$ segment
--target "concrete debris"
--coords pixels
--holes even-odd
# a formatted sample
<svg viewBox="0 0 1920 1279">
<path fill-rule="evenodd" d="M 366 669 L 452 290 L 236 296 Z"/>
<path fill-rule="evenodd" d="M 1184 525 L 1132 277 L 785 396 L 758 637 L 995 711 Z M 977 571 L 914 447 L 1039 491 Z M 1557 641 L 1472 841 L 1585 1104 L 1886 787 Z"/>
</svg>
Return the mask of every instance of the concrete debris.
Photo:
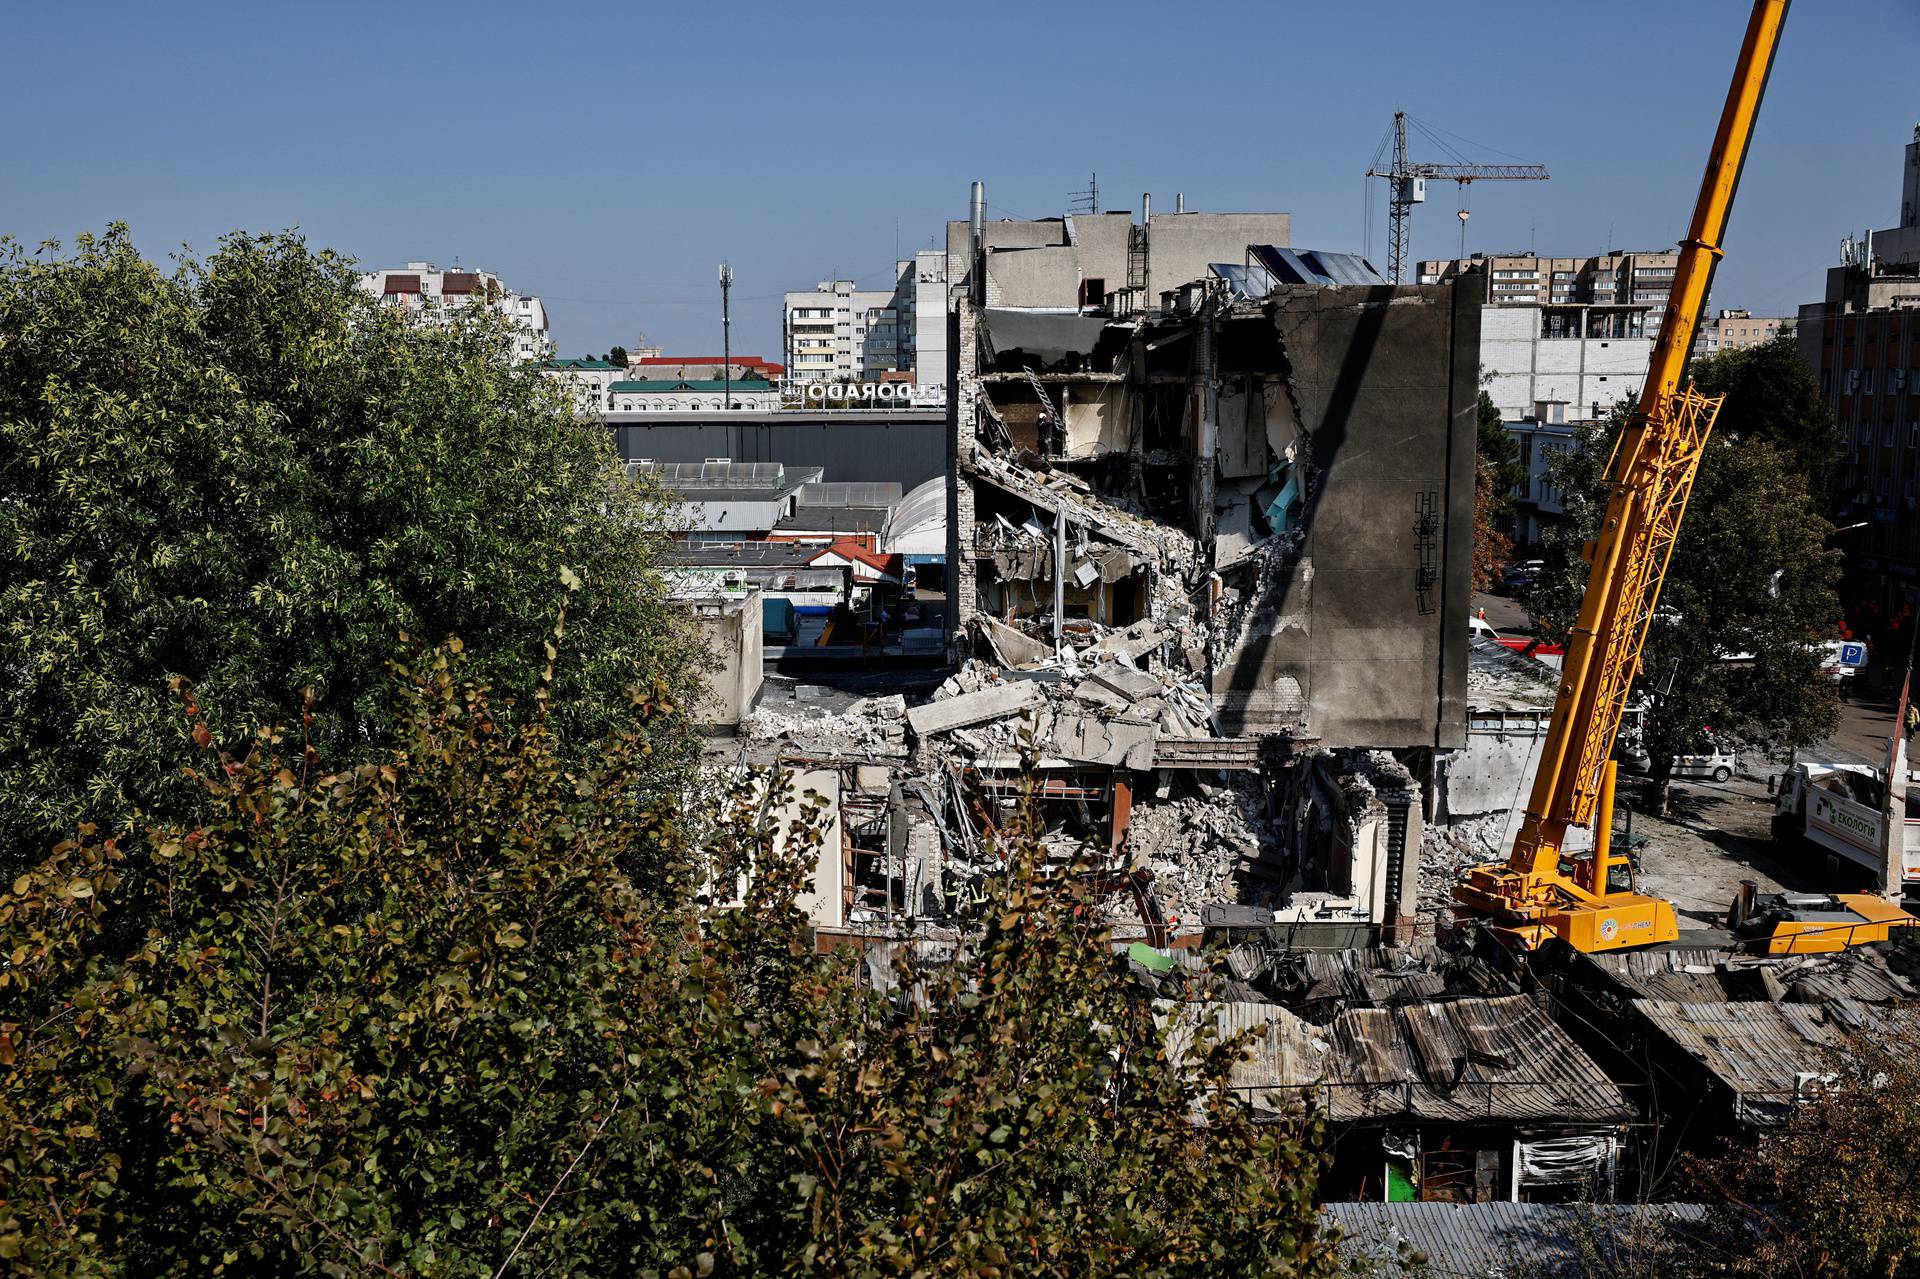
<svg viewBox="0 0 1920 1279">
<path fill-rule="evenodd" d="M 1212 793 L 1143 805 L 1135 810 L 1128 828 L 1126 848 L 1134 867 L 1151 870 L 1164 911 L 1197 925 L 1206 904 L 1221 902 L 1263 907 L 1284 897 L 1283 885 L 1273 881 L 1284 869 L 1270 860 L 1284 844 L 1277 823 L 1264 814 L 1265 790 L 1257 777 L 1247 777 L 1227 785 L 1210 787 Z"/>
<path fill-rule="evenodd" d="M 986 639 L 1002 665 L 1015 668 L 1029 666 L 1043 661 L 1052 654 L 1052 646 L 991 618 L 981 618 L 981 623 Z"/>
<path fill-rule="evenodd" d="M 753 742 L 791 744 L 802 754 L 826 757 L 905 759 L 907 751 L 907 728 L 903 695 L 862 700 L 841 714 L 790 713 L 766 707 L 757 708 L 742 720 L 739 734 Z"/>
<path fill-rule="evenodd" d="M 1503 844 L 1510 815 L 1502 812 L 1458 822 L 1429 824 L 1424 829 L 1419 853 L 1420 883 L 1417 913 L 1423 920 L 1442 921 L 1452 918 L 1451 886 L 1460 880 L 1470 866 L 1502 860 L 1507 854 Z"/>
<path fill-rule="evenodd" d="M 1144 772 L 1152 769 L 1157 732 L 1154 723 L 1088 714 L 1056 714 L 1050 738 L 1051 748 L 1062 757 L 1072 761 Z"/>
<path fill-rule="evenodd" d="M 1005 719 L 1037 705 L 1045 699 L 1037 683 L 1019 682 L 986 687 L 909 709 L 906 717 L 916 735 L 925 737 L 994 720 Z"/>
</svg>

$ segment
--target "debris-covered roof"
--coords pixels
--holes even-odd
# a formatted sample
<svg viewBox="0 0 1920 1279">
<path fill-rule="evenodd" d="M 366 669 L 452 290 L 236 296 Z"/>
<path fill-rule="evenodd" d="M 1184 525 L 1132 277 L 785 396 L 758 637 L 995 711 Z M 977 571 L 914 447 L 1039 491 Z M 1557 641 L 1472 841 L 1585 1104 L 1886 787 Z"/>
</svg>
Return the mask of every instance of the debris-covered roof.
<svg viewBox="0 0 1920 1279">
<path fill-rule="evenodd" d="M 1352 1007 L 1392 1007 L 1452 998 L 1498 996 L 1519 993 L 1513 983 L 1482 960 L 1469 954 L 1455 954 L 1431 944 L 1328 951 L 1299 951 L 1272 955 L 1259 971 L 1267 986 L 1312 1020 L 1326 1020 L 1315 1012 L 1334 1014 Z"/>
<path fill-rule="evenodd" d="M 1341 1253 L 1351 1267 L 1378 1266 L 1393 1274 L 1404 1249 L 1427 1257 L 1423 1273 L 1466 1279 L 1503 1279 L 1520 1274 L 1550 1279 L 1589 1275 L 1592 1262 L 1585 1245 L 1624 1245 L 1630 1249 L 1653 1233 L 1678 1225 L 1683 1229 L 1705 1222 L 1705 1208 L 1689 1204 L 1595 1205 L 1492 1202 L 1486 1203 L 1335 1203 L 1324 1206 L 1325 1219 L 1342 1233 Z"/>
<path fill-rule="evenodd" d="M 1865 947 L 1835 954 L 1773 957 L 1738 957 L 1714 950 L 1683 948 L 1669 950 L 1586 955 L 1585 960 L 1618 992 L 1631 998 L 1714 1003 L 1762 1000 L 1823 1003 L 1843 998 L 1875 1005 L 1920 999 L 1920 985 L 1890 964 L 1887 954 Z"/>
<path fill-rule="evenodd" d="M 1276 1110 L 1312 1095 L 1334 1121 L 1406 1119 L 1453 1123 L 1535 1121 L 1569 1125 L 1623 1123 L 1633 1114 L 1625 1096 L 1559 1026 L 1525 996 L 1514 995 L 1382 1008 L 1348 1009 L 1320 1028 L 1274 1004 L 1187 1004 L 1193 1018 L 1212 1016 L 1225 1033 L 1254 1028 L 1250 1059 L 1235 1070 L 1234 1082 L 1256 1105 Z"/>
<path fill-rule="evenodd" d="M 1751 1123 L 1778 1123 L 1818 1077 L 1829 1071 L 1849 1032 L 1867 1024 L 1854 1010 L 1842 1011 L 1843 1006 L 1752 1001 L 1718 1003 L 1636 999 L 1633 1006 L 1672 1046 L 1700 1064 L 1733 1094 L 1736 1117 Z"/>
</svg>

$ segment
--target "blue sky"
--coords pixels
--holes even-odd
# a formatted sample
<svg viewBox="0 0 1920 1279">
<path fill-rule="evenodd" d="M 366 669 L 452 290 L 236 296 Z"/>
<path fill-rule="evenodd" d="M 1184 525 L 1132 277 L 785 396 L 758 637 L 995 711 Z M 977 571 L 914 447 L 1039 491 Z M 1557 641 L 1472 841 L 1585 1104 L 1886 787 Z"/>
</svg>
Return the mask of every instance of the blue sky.
<svg viewBox="0 0 1920 1279">
<path fill-rule="evenodd" d="M 1362 249 L 1365 172 L 1396 108 L 1468 140 L 1550 167 L 1551 182 L 1475 185 L 1468 249 L 1571 253 L 1668 246 L 1683 232 L 1748 7 L 1744 0 L 1288 4 L 913 5 L 513 5 L 462 3 L 12 5 L 0 44 L 0 107 L 13 126 L 0 189 L 0 231 L 34 243 L 125 219 L 150 255 L 208 247 L 223 231 L 291 226 L 372 266 L 420 258 L 485 267 L 546 298 L 563 354 L 632 344 L 637 333 L 688 355 L 719 349 L 717 261 L 735 264 L 735 350 L 778 357 L 780 293 L 840 274 L 880 284 L 894 256 L 934 242 L 947 218 L 965 217 L 968 181 L 984 180 L 992 216 L 1054 216 L 1096 170 L 1106 208 L 1137 208 L 1141 191 L 1197 209 L 1291 211 L 1298 246 Z M 1843 234 L 1896 221 L 1902 149 L 1920 115 L 1920 1 L 1800 2 L 1790 16 L 1717 280 L 1714 304 L 1787 314 L 1816 296 Z M 1458 247 L 1455 188 L 1445 183 L 1415 216 L 1414 254 L 1448 256 Z M 1377 200 L 1371 245 L 1379 261 L 1385 226 Z"/>
</svg>

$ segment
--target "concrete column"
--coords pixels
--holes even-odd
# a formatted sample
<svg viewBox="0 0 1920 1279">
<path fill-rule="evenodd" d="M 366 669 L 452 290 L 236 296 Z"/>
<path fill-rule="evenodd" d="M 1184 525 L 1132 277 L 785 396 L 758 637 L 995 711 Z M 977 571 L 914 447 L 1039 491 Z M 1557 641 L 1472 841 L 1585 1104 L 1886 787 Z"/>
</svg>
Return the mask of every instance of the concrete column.
<svg viewBox="0 0 1920 1279">
<path fill-rule="evenodd" d="M 948 537 L 948 619 L 950 656 L 957 657 L 957 638 L 963 633 L 966 621 L 978 610 L 977 577 L 973 541 L 976 518 L 975 495 L 971 476 L 962 472 L 961 460 L 969 455 L 974 436 L 980 390 L 977 367 L 976 312 L 972 301 L 958 296 L 949 320 L 948 367 L 949 384 L 946 455 L 949 524 Z"/>
</svg>

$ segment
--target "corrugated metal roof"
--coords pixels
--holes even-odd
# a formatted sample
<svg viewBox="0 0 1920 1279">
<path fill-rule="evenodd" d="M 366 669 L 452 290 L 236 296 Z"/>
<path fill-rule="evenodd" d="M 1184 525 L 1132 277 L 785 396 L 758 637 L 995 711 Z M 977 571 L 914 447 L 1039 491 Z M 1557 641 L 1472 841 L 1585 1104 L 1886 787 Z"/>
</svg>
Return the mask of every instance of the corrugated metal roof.
<svg viewBox="0 0 1920 1279">
<path fill-rule="evenodd" d="M 1724 952 L 1697 948 L 1587 955 L 1583 959 L 1631 997 L 1686 1002 L 1764 1001 L 1775 997 L 1799 1003 L 1822 1003 L 1845 998 L 1868 1004 L 1885 1004 L 1920 999 L 1920 986 L 1890 967 L 1885 954 L 1875 949 L 1860 949 L 1829 955 L 1768 957 L 1731 957 Z M 1770 974 L 1777 987 L 1770 994 L 1763 974 Z"/>
<path fill-rule="evenodd" d="M 1289 952 L 1273 956 L 1265 971 L 1272 987 L 1287 991 L 1286 1003 L 1299 1008 L 1312 1020 L 1323 1021 L 1345 1008 L 1395 1006 L 1453 997 L 1518 994 L 1518 987 L 1483 961 L 1471 955 L 1456 954 L 1431 945 L 1346 950 Z"/>
<path fill-rule="evenodd" d="M 903 497 L 903 486 L 897 482 L 839 482 L 808 483 L 802 486 L 797 496 L 797 504 L 802 507 L 849 507 L 885 509 Z"/>
<path fill-rule="evenodd" d="M 1777 1123 L 1805 1087 L 1803 1076 L 1830 1070 L 1833 1053 L 1843 1045 L 1846 1029 L 1818 1005 L 1745 1001 L 1713 1003 L 1642 999 L 1632 1005 L 1674 1046 L 1701 1064 L 1734 1094 L 1736 1112 L 1745 1122 Z"/>
<path fill-rule="evenodd" d="M 1334 1121 L 1399 1118 L 1447 1122 L 1541 1120 L 1564 1124 L 1611 1124 L 1632 1117 L 1626 1097 L 1566 1033 L 1525 996 L 1514 995 L 1387 1008 L 1349 1009 L 1322 1029 L 1276 1005 L 1236 1003 L 1185 1006 L 1188 1018 L 1212 1016 L 1224 1034 L 1253 1029 L 1252 1058 L 1234 1071 L 1233 1086 L 1246 1090 L 1255 1104 L 1278 1108 L 1311 1092 Z"/>
<path fill-rule="evenodd" d="M 1592 1242 L 1634 1245 L 1650 1240 L 1656 1231 L 1705 1221 L 1705 1209 L 1698 1205 L 1586 1205 L 1495 1202 L 1476 1204 L 1430 1203 L 1333 1203 L 1324 1207 L 1325 1222 L 1341 1231 L 1341 1255 L 1354 1267 L 1379 1263 L 1395 1274 L 1402 1246 L 1427 1256 L 1427 1265 L 1418 1272 L 1451 1279 L 1508 1279 L 1513 1276 L 1584 1276 L 1592 1273 L 1583 1246 Z"/>
</svg>

